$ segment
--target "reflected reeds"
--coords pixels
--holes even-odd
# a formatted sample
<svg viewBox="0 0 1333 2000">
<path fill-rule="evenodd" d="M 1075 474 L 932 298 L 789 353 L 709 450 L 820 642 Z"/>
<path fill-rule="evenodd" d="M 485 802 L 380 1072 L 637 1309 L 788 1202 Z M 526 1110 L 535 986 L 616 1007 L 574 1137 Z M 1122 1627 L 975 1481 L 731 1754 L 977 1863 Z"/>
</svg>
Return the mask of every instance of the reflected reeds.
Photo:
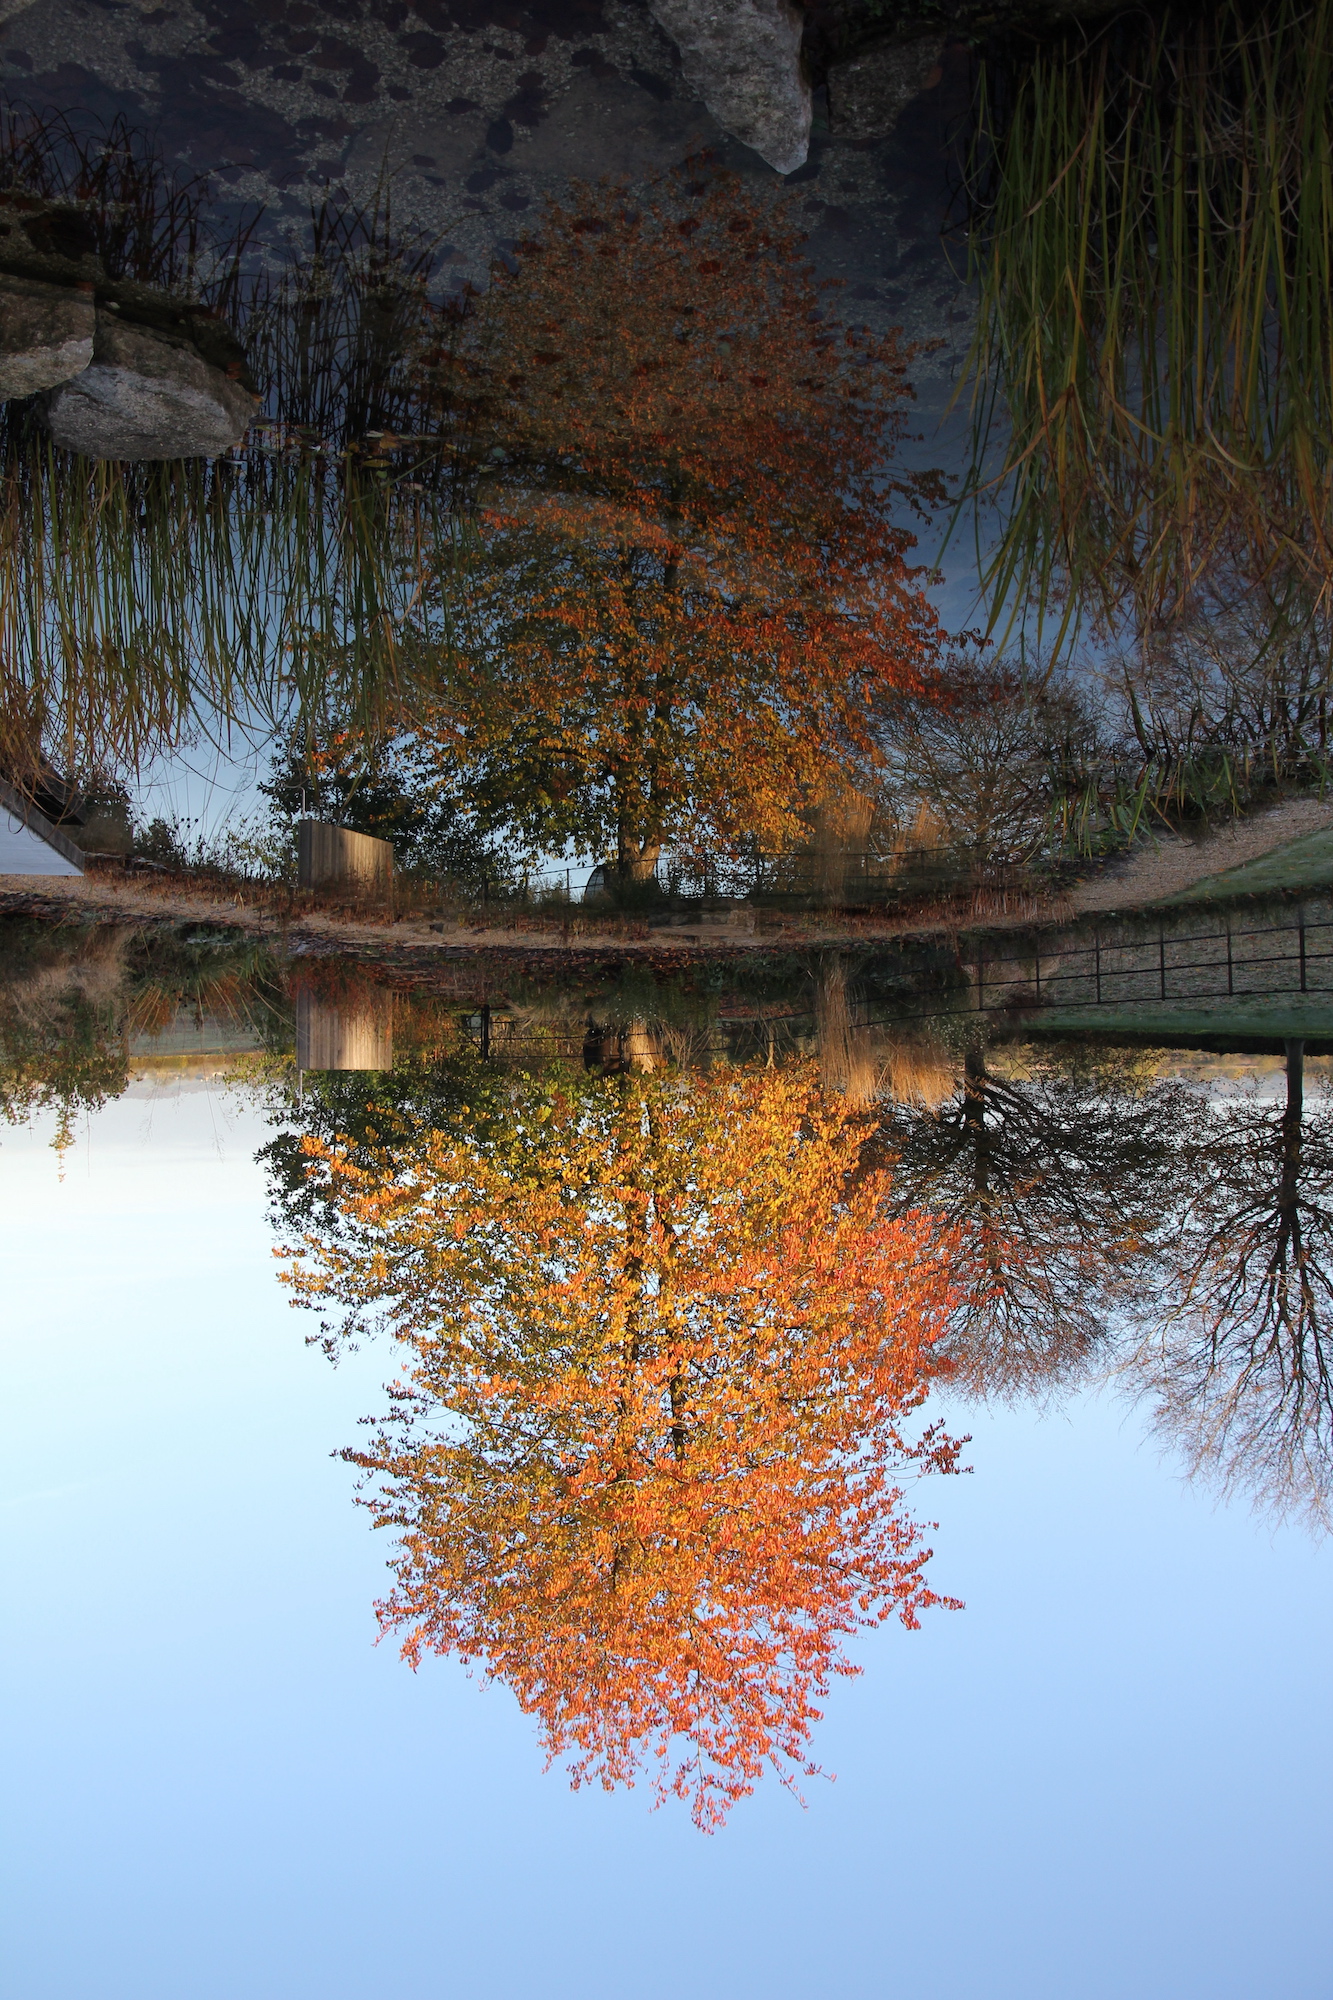
<svg viewBox="0 0 1333 2000">
<path fill-rule="evenodd" d="M 414 572 L 423 539 L 437 558 L 453 532 L 421 493 L 401 498 L 381 475 L 349 463 L 334 467 L 308 451 L 257 446 L 243 460 L 185 461 L 136 466 L 83 460 L 59 451 L 26 415 L 8 406 L 0 415 L 0 569 L 9 579 L 0 593 L 0 758 L 21 770 L 39 744 L 74 771 L 131 768 L 199 733 L 220 741 L 235 729 L 267 732 L 333 711 L 368 729 L 385 728 L 409 701 L 413 674 L 399 643 L 403 620 L 424 608 Z"/>
<path fill-rule="evenodd" d="M 448 645 L 449 598 L 462 540 L 438 450 L 404 449 L 396 433 L 419 431 L 420 401 L 408 385 L 448 333 L 448 318 L 426 295 L 438 245 L 397 226 L 384 188 L 364 207 L 326 197 L 274 266 L 261 261 L 251 216 L 229 223 L 207 182 L 173 175 L 150 144 L 119 121 L 108 128 L 0 110 L 0 197 L 58 202 L 86 241 L 88 270 L 119 312 L 187 308 L 206 326 L 225 314 L 239 331 L 264 410 L 246 442 L 227 457 L 143 463 L 85 459 L 57 448 L 43 424 L 41 399 L 4 405 L 0 419 L 0 762 L 18 776 L 45 754 L 83 774 L 131 769 L 184 741 L 339 722 L 375 736 L 400 723 L 418 691 L 420 646 Z M 401 644 L 410 618 L 415 646 Z"/>
<path fill-rule="evenodd" d="M 980 107 L 970 242 L 982 300 L 973 360 L 975 444 L 973 492 L 999 495 L 1001 532 L 981 564 L 996 618 L 1019 614 L 1033 600 L 1062 631 L 1085 610 L 1114 624 L 1126 610 L 1142 632 L 1177 614 L 1220 569 L 1251 585 L 1278 574 L 1294 580 L 1309 605 L 1326 599 L 1331 576 L 1333 462 L 1328 265 L 1333 233 L 1333 128 L 1329 116 L 1333 18 L 1326 0 L 1275 0 L 1259 8 L 1231 0 L 1219 7 L 1124 14 L 1038 49 Z"/>
</svg>

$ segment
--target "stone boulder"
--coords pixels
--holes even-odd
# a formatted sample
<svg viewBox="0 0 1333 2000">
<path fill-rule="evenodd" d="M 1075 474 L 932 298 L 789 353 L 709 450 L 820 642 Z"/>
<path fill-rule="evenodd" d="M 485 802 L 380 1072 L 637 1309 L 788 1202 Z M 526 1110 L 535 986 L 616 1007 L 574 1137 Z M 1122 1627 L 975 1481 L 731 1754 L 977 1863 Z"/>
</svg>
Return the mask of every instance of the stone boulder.
<svg viewBox="0 0 1333 2000">
<path fill-rule="evenodd" d="M 17 188 L 0 192 L 0 270 L 6 274 L 71 287 L 99 284 L 105 276 L 97 254 L 96 235 L 88 214 L 76 205 L 51 203 Z"/>
<path fill-rule="evenodd" d="M 686 80 L 724 130 L 750 147 L 779 173 L 791 173 L 807 159 L 812 109 L 810 88 L 800 64 L 803 17 L 790 0 L 650 0 L 652 14 L 677 46 Z"/>
<path fill-rule="evenodd" d="M 250 391 L 256 389 L 241 340 L 216 310 L 132 280 L 121 279 L 97 284 L 97 305 L 117 316 L 124 323 L 132 323 L 188 345 L 204 360 Z"/>
<path fill-rule="evenodd" d="M 256 414 L 259 400 L 239 374 L 206 360 L 188 334 L 126 321 L 113 308 L 97 307 L 92 360 L 84 372 L 50 394 L 44 416 L 58 445 L 96 459 L 158 460 L 218 455 L 240 442 Z"/>
<path fill-rule="evenodd" d="M 892 41 L 829 67 L 828 82 L 830 128 L 836 136 L 857 139 L 889 137 L 910 101 L 941 82 L 941 31 L 936 31 Z"/>
<path fill-rule="evenodd" d="M 60 385 L 87 368 L 93 357 L 95 310 L 91 287 L 83 290 L 0 273 L 0 401 L 27 398 Z"/>
</svg>

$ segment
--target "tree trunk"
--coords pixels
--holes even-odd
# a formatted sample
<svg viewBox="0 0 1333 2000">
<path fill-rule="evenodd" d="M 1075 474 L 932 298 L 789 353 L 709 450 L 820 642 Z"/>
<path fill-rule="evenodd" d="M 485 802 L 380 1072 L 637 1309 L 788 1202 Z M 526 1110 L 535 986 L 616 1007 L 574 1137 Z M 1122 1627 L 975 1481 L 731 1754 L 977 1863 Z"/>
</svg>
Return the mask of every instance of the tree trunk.
<svg viewBox="0 0 1333 2000">
<path fill-rule="evenodd" d="M 988 1220 L 990 1209 L 989 1171 L 990 1163 L 990 1134 L 985 1120 L 987 1077 L 984 1053 L 973 1047 L 966 1052 L 964 1079 L 964 1122 L 971 1138 L 973 1154 L 973 1190 L 980 1213 Z"/>
<path fill-rule="evenodd" d="M 650 836 L 640 841 L 622 832 L 618 838 L 617 870 L 621 880 L 630 883 L 646 883 L 653 879 L 661 851 L 661 841 Z"/>
<path fill-rule="evenodd" d="M 1286 1070 L 1286 1104 L 1282 1121 L 1282 1166 L 1279 1202 L 1288 1231 L 1294 1236 L 1299 1236 L 1299 1191 L 1303 1114 L 1303 1078 L 1304 1040 L 1290 1039 L 1285 1042 Z"/>
<path fill-rule="evenodd" d="M 641 1073 L 651 1073 L 657 1066 L 657 1052 L 645 1020 L 636 1016 L 622 1032 L 621 1039 L 622 1059 L 629 1070 Z"/>
</svg>

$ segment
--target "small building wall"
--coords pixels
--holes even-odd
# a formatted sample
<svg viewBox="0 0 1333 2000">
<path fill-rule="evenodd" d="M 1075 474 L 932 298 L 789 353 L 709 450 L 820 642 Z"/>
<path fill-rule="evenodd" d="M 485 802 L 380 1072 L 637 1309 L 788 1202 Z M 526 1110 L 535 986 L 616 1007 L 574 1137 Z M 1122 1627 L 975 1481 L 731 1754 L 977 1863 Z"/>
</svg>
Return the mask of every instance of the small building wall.
<svg viewBox="0 0 1333 2000">
<path fill-rule="evenodd" d="M 0 874 L 13 875 L 76 876 L 84 874 L 84 853 L 68 835 L 50 821 L 21 793 L 7 783 L 0 780 Z"/>
<path fill-rule="evenodd" d="M 301 887 L 337 888 L 366 899 L 387 898 L 392 891 L 394 856 L 391 843 L 330 823 L 308 820 L 298 822 L 298 880 Z"/>
<path fill-rule="evenodd" d="M 376 1070 L 392 1068 L 392 996 L 380 993 L 361 999 L 342 997 L 333 1000 L 304 987 L 296 992 L 296 1065 L 298 1070 L 333 1071 Z"/>
</svg>

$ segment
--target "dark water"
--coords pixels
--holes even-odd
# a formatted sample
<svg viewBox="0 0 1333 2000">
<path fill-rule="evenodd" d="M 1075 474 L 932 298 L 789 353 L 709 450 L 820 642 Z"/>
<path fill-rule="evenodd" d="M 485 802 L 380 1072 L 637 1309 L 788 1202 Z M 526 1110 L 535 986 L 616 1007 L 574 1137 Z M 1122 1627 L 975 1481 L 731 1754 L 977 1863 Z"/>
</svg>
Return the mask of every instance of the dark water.
<svg viewBox="0 0 1333 2000">
<path fill-rule="evenodd" d="M 430 26 L 404 8 L 273 6 L 261 19 L 246 7 L 118 12 L 39 0 L 3 27 L 0 75 L 15 101 L 130 119 L 158 135 L 166 157 L 212 179 L 221 199 L 264 206 L 263 240 L 304 223 L 312 196 L 333 185 L 364 201 L 387 167 L 401 221 L 447 234 L 453 280 L 484 282 L 492 251 L 529 227 L 547 195 L 566 198 L 571 177 L 646 185 L 705 150 L 761 187 L 775 180 L 751 150 L 730 138 L 685 84 L 677 51 L 646 5 L 629 0 L 520 7 L 502 1 L 428 11 Z M 825 92 L 816 91 L 810 157 L 791 183 L 821 271 L 846 285 L 858 316 L 946 344 L 928 366 L 929 379 L 946 381 L 971 319 L 965 291 L 939 249 L 939 227 L 949 190 L 950 140 L 967 93 L 955 59 L 942 85 L 911 104 L 890 139 L 837 138 L 830 132 Z"/>
</svg>

